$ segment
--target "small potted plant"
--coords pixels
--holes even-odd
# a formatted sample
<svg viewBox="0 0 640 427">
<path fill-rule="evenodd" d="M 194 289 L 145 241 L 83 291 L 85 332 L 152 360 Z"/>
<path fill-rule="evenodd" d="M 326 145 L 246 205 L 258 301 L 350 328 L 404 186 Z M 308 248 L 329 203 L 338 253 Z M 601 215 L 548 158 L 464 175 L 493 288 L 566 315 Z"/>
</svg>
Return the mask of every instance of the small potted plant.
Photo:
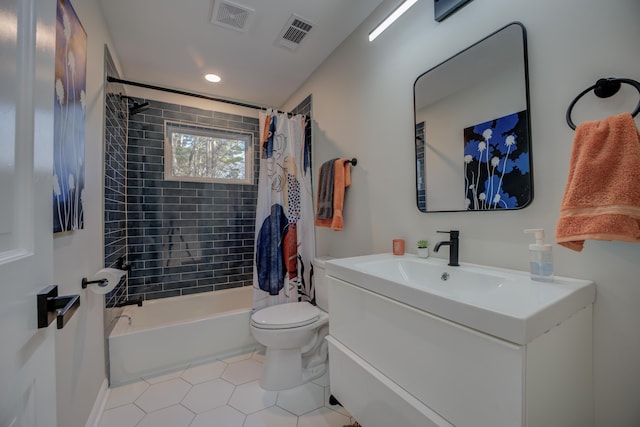
<svg viewBox="0 0 640 427">
<path fill-rule="evenodd" d="M 417 248 L 418 256 L 422 258 L 428 258 L 429 256 L 429 251 L 428 246 L 429 244 L 427 240 L 419 240 L 417 243 Z"/>
</svg>

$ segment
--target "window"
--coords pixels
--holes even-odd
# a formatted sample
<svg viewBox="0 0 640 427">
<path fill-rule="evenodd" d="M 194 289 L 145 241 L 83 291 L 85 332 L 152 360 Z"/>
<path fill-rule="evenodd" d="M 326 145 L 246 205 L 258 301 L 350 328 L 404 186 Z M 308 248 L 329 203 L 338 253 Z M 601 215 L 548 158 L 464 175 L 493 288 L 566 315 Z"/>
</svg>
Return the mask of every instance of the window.
<svg viewBox="0 0 640 427">
<path fill-rule="evenodd" d="M 165 121 L 165 180 L 171 180 L 244 183 L 252 183 L 252 161 L 253 153 L 252 134 L 231 130 L 218 129 L 189 123 L 180 123 Z"/>
</svg>

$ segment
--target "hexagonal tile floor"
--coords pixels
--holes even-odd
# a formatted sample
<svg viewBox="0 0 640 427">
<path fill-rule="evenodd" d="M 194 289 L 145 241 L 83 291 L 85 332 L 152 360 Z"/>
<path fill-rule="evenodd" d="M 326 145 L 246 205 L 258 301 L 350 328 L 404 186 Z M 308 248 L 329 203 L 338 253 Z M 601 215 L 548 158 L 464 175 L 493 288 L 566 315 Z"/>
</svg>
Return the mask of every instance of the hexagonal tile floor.
<svg viewBox="0 0 640 427">
<path fill-rule="evenodd" d="M 262 390 L 259 385 L 264 357 L 260 352 L 251 352 L 190 367 L 182 370 L 111 389 L 98 427 L 152 427 L 248 427 L 252 426 L 297 427 L 342 427 L 356 422 L 342 407 L 329 405 L 329 374 L 295 389 L 278 392 Z"/>
</svg>

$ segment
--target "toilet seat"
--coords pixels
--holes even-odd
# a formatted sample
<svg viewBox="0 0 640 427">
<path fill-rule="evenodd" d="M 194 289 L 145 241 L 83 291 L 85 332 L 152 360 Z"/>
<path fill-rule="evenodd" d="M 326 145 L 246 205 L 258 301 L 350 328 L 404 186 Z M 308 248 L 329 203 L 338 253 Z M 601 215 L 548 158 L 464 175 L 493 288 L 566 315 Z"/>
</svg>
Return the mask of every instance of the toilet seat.
<svg viewBox="0 0 640 427">
<path fill-rule="evenodd" d="M 254 327 L 261 329 L 285 329 L 305 326 L 314 323 L 320 318 L 321 312 L 317 307 L 307 302 L 296 302 L 294 303 L 288 303 L 267 307 L 256 311 L 251 317 L 251 322 Z"/>
</svg>

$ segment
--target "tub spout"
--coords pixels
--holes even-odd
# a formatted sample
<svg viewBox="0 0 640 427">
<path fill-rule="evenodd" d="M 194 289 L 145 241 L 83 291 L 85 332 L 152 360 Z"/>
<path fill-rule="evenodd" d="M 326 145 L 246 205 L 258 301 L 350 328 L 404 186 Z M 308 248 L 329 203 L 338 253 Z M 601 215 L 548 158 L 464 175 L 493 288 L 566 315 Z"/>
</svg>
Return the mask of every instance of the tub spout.
<svg viewBox="0 0 640 427">
<path fill-rule="evenodd" d="M 136 298 L 134 299 L 127 299 L 126 301 L 115 304 L 114 307 L 121 307 L 129 305 L 133 305 L 142 306 L 143 302 L 142 298 Z"/>
</svg>

